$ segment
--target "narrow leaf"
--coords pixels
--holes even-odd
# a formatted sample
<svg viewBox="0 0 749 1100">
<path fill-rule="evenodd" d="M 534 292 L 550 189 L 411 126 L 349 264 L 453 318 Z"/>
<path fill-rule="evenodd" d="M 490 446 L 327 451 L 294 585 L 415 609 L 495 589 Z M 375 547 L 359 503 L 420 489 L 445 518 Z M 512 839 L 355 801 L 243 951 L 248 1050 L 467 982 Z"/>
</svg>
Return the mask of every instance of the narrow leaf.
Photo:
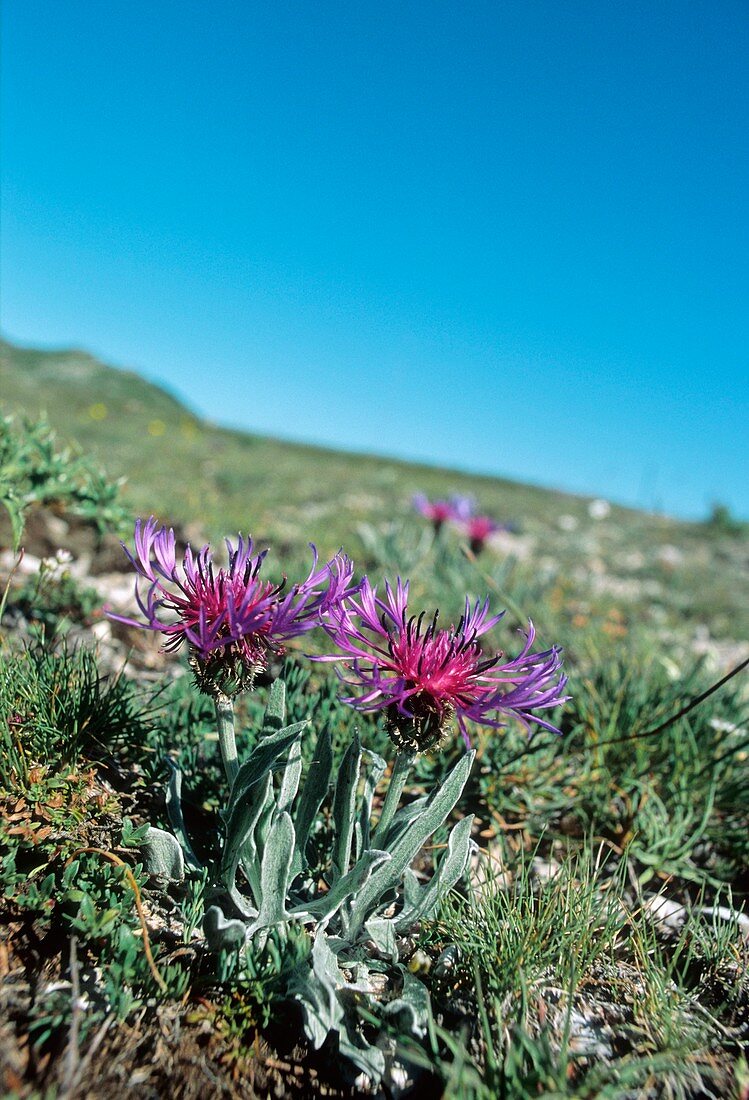
<svg viewBox="0 0 749 1100">
<path fill-rule="evenodd" d="M 300 873 L 306 864 L 305 851 L 314 819 L 328 791 L 333 764 L 330 731 L 326 726 L 318 736 L 314 757 L 309 767 L 304 785 L 297 806 L 295 820 L 296 844 L 293 867 L 294 874 Z"/>
<path fill-rule="evenodd" d="M 290 811 L 297 793 L 302 770 L 301 739 L 297 739 L 291 744 L 286 764 L 283 773 L 277 804 L 277 812 Z"/>
<path fill-rule="evenodd" d="M 284 725 L 285 719 L 285 682 L 281 679 L 276 679 L 271 686 L 268 701 L 264 714 L 261 730 L 261 736 L 266 736 L 281 729 Z"/>
<path fill-rule="evenodd" d="M 464 873 L 468 862 L 471 844 L 471 828 L 474 815 L 471 814 L 459 821 L 450 832 L 447 850 L 437 870 L 430 881 L 416 893 L 409 891 L 403 911 L 395 922 L 396 932 L 402 932 L 431 913 L 443 896 L 451 889 Z"/>
<path fill-rule="evenodd" d="M 391 858 L 388 853 L 371 849 L 364 854 L 347 875 L 341 877 L 324 896 L 310 903 L 300 905 L 291 910 L 291 914 L 303 918 L 307 915 L 319 922 L 328 921 L 349 897 L 358 892 L 376 868 Z"/>
<path fill-rule="evenodd" d="M 373 799 L 376 788 L 386 769 L 387 764 L 384 758 L 373 752 L 366 750 L 363 754 L 369 765 L 365 773 L 362 802 L 359 814 L 359 829 L 355 831 L 355 837 L 354 860 L 358 859 L 361 853 L 370 847 L 371 835 L 371 816 Z"/>
<path fill-rule="evenodd" d="M 261 878 L 261 889 L 262 899 L 259 914 L 251 930 L 253 934 L 257 929 L 275 924 L 287 919 L 288 915 L 285 904 L 290 877 L 291 865 L 295 841 L 293 825 L 290 815 L 285 812 L 277 816 L 270 830 L 262 857 Z"/>
<path fill-rule="evenodd" d="M 272 793 L 272 777 L 268 771 L 263 782 L 258 782 L 248 789 L 244 799 L 236 804 L 227 824 L 226 836 L 221 863 L 221 880 L 228 891 L 234 890 L 237 868 L 241 858 L 257 904 L 260 904 L 259 889 L 260 885 L 259 878 L 255 864 L 257 847 L 254 834 L 257 823 Z"/>
<path fill-rule="evenodd" d="M 355 732 L 352 741 L 343 757 L 338 775 L 333 805 L 333 821 L 336 834 L 333 851 L 333 867 L 336 874 L 342 876 L 347 874 L 351 848 L 356 806 L 356 799 L 361 759 L 361 746 L 358 732 Z"/>
<path fill-rule="evenodd" d="M 184 822 L 181 803 L 182 773 L 180 767 L 168 756 L 164 759 L 170 770 L 170 777 L 166 793 L 166 808 L 174 832 L 182 847 L 187 864 L 194 869 L 201 871 L 202 867 L 191 846 Z"/>
<path fill-rule="evenodd" d="M 268 771 L 276 766 L 277 762 L 288 749 L 295 739 L 301 736 L 308 723 L 303 721 L 276 731 L 261 739 L 254 747 L 247 761 L 240 767 L 232 787 L 228 812 L 230 817 L 236 805 L 245 797 L 250 787 L 265 777 Z"/>
<path fill-rule="evenodd" d="M 398 885 L 405 871 L 428 838 L 446 819 L 458 800 L 467 781 L 476 754 L 472 751 L 461 758 L 440 787 L 433 792 L 424 808 L 401 837 L 390 848 L 392 859 L 377 869 L 359 893 L 353 905 L 350 935 L 354 938 L 364 922 L 377 906 L 385 893 Z"/>
</svg>

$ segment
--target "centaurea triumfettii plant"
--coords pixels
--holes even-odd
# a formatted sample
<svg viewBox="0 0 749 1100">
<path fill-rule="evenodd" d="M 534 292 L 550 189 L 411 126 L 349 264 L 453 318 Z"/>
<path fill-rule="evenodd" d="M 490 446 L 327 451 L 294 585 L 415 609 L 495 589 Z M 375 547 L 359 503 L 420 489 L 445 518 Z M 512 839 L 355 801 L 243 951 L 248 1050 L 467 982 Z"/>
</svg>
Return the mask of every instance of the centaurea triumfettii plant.
<svg viewBox="0 0 749 1100">
<path fill-rule="evenodd" d="M 555 728 L 537 714 L 561 701 L 564 686 L 558 649 L 532 655 L 532 626 L 521 655 L 510 662 L 481 650 L 478 640 L 501 618 L 489 614 L 488 603 L 468 604 L 458 625 L 446 630 L 408 615 L 408 584 L 386 586 L 383 600 L 366 579 L 354 590 L 349 560 L 335 558 L 287 592 L 259 579 L 262 556 L 253 557 L 250 543 L 229 544 L 229 566 L 215 568 L 208 547 L 195 554 L 188 548 L 178 564 L 174 536 L 151 521 L 137 526 L 135 553 L 129 555 L 141 581 L 138 599 L 145 621 L 134 624 L 164 633 L 169 650 L 184 643 L 191 649 L 201 687 L 231 708 L 231 693 L 248 684 L 282 643 L 320 623 L 337 643 L 346 677 L 356 690 L 347 701 L 363 711 L 385 710 L 397 751 L 382 810 L 372 823 L 376 789 L 388 765 L 363 745 L 356 730 L 338 761 L 334 756 L 332 723 L 323 721 L 306 768 L 301 743 L 311 736 L 307 718 L 287 724 L 285 686 L 280 678 L 271 686 L 261 732 L 240 766 L 227 755 L 234 745 L 219 721 L 219 737 L 230 782 L 228 798 L 221 812 L 220 854 L 203 869 L 190 843 L 180 808 L 181 773 L 173 762 L 167 807 L 174 833 L 150 828 L 144 843 L 144 865 L 153 873 L 173 879 L 190 872 L 207 876 L 204 930 L 209 948 L 218 953 L 218 974 L 240 980 L 268 943 L 300 945 L 284 988 L 301 1006 L 306 1034 L 317 1049 L 335 1036 L 339 1051 L 377 1086 L 394 1049 L 388 1047 L 385 1024 L 398 1015 L 416 1038 L 426 1035 L 429 1017 L 427 990 L 399 957 L 406 936 L 433 911 L 467 871 L 473 842 L 471 813 L 454 823 L 428 882 L 413 867 L 431 836 L 446 823 L 468 782 L 475 752 L 465 752 L 425 797 L 398 808 L 414 752 L 432 747 L 451 726 L 475 722 L 496 726 L 509 716 Z M 384 1025 L 374 1042 L 371 1030 L 376 1019 Z"/>
<path fill-rule="evenodd" d="M 267 551 L 253 555 L 253 541 L 239 536 L 236 545 L 227 539 L 228 565 L 216 566 L 209 544 L 194 552 L 188 543 L 179 561 L 174 530 L 159 526 L 152 515 L 146 522 L 136 520 L 133 553 L 122 543 L 136 574 L 135 595 L 143 620 L 110 613 L 110 617 L 128 625 L 160 633 L 166 638 L 164 649 L 171 652 L 186 644 L 198 688 L 214 700 L 217 711 L 219 742 L 230 783 L 238 770 L 233 728 L 233 696 L 251 689 L 257 674 L 266 669 L 271 656 L 281 653 L 286 642 L 317 627 L 321 615 L 352 590 L 353 564 L 342 552 L 321 566 L 314 545 L 312 567 L 305 579 L 287 588 L 286 580 L 276 584 L 259 576 Z"/>
</svg>

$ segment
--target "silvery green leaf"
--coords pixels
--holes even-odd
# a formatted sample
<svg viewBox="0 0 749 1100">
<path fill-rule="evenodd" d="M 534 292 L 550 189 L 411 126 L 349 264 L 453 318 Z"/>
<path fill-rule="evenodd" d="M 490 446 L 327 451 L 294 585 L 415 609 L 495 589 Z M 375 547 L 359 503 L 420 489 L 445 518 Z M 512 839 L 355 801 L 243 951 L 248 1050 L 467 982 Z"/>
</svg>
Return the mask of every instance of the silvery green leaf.
<svg viewBox="0 0 749 1100">
<path fill-rule="evenodd" d="M 258 929 L 276 924 L 288 918 L 285 903 L 290 877 L 291 865 L 295 839 L 293 825 L 289 814 L 284 812 L 277 816 L 270 829 L 262 856 L 261 873 L 261 903 L 258 915 L 250 931 L 251 935 Z"/>
<path fill-rule="evenodd" d="M 344 1009 L 338 998 L 338 991 L 344 981 L 335 956 L 328 943 L 325 933 L 321 929 L 315 937 L 311 954 L 311 972 L 306 966 L 296 971 L 289 984 L 289 994 L 301 1004 L 305 1021 L 305 1031 L 316 1050 L 321 1047 L 331 1031 L 338 1031 L 344 1019 Z"/>
<path fill-rule="evenodd" d="M 463 756 L 444 780 L 443 784 L 434 791 L 423 808 L 405 832 L 392 846 L 388 845 L 393 859 L 375 870 L 356 898 L 352 910 L 350 936 L 355 937 L 366 919 L 372 914 L 387 891 L 397 887 L 405 871 L 428 838 L 446 819 L 461 795 L 471 769 L 475 755 L 474 750 Z"/>
<path fill-rule="evenodd" d="M 202 870 L 202 866 L 195 855 L 190 843 L 186 829 L 182 812 L 181 803 L 182 771 L 178 766 L 168 755 L 164 760 L 170 770 L 170 777 L 166 794 L 166 808 L 174 832 L 182 847 L 186 862 L 191 867 L 197 870 Z"/>
<path fill-rule="evenodd" d="M 274 803 L 271 772 L 278 760 L 301 735 L 307 723 L 298 723 L 270 734 L 256 745 L 245 764 L 240 768 L 233 784 L 229 806 L 226 816 L 226 840 L 222 861 L 222 880 L 237 905 L 235 881 L 237 867 L 241 858 L 257 904 L 261 904 L 257 870 L 255 864 L 257 851 L 263 847 Z M 246 903 L 240 907 L 246 913 Z"/>
<path fill-rule="evenodd" d="M 355 839 L 354 860 L 358 859 L 361 853 L 369 848 L 371 837 L 371 816 L 373 799 L 376 788 L 386 769 L 387 764 L 383 757 L 369 750 L 365 750 L 363 755 L 368 765 L 365 774 L 363 789 L 363 796 L 359 814 L 358 824 L 359 828 L 355 830 Z"/>
<path fill-rule="evenodd" d="M 364 926 L 365 931 L 374 944 L 376 949 L 380 955 L 395 963 L 398 959 L 398 950 L 396 941 L 394 921 L 388 919 L 375 917 L 367 921 Z"/>
<path fill-rule="evenodd" d="M 185 872 L 183 851 L 177 839 L 170 833 L 154 827 L 149 826 L 141 848 L 144 858 L 144 867 L 148 874 L 170 881 L 182 882 Z"/>
<path fill-rule="evenodd" d="M 411 868 L 407 868 L 404 874 L 403 883 L 403 907 L 404 911 L 408 908 L 413 907 L 416 903 L 421 893 L 422 888 L 417 873 Z"/>
<path fill-rule="evenodd" d="M 275 806 L 275 794 L 271 784 L 270 796 L 264 805 L 255 830 L 255 839 L 257 851 L 261 853 L 264 851 L 269 831 L 274 818 Z"/>
<path fill-rule="evenodd" d="M 297 739 L 291 743 L 286 764 L 282 774 L 282 779 L 277 802 L 277 812 L 290 811 L 292 804 L 297 793 L 302 770 L 301 739 Z"/>
<path fill-rule="evenodd" d="M 221 864 L 221 880 L 228 891 L 234 892 L 237 868 L 241 859 L 256 900 L 260 904 L 259 887 L 259 877 L 255 866 L 256 846 L 254 832 L 259 819 L 272 795 L 272 778 L 269 772 L 264 781 L 255 784 L 247 790 L 245 798 L 236 803 L 228 821 L 225 841 Z"/>
<path fill-rule="evenodd" d="M 368 1092 L 372 1087 L 378 1087 L 385 1070 L 385 1055 L 381 1049 L 368 1043 L 362 1034 L 358 1031 L 355 1025 L 350 1028 L 342 1029 L 339 1034 L 339 1051 L 368 1077 Z M 361 1089 L 357 1087 L 357 1093 L 361 1094 Z"/>
<path fill-rule="evenodd" d="M 295 739 L 299 738 L 308 724 L 306 720 L 274 731 L 263 737 L 258 741 L 247 760 L 239 769 L 233 784 L 229 804 L 228 816 L 230 817 L 235 806 L 246 796 L 248 791 L 263 778 L 271 770 L 276 767 L 279 760 L 289 748 Z"/>
<path fill-rule="evenodd" d="M 294 875 L 298 873 L 306 866 L 305 851 L 314 819 L 328 791 L 332 769 L 332 756 L 330 732 L 327 726 L 318 736 L 314 756 L 308 770 L 305 782 L 297 806 L 295 817 L 296 847 L 293 866 Z"/>
<path fill-rule="evenodd" d="M 474 815 L 471 814 L 459 821 L 450 832 L 447 850 L 431 880 L 416 893 L 411 885 L 402 912 L 395 921 L 396 931 L 402 932 L 431 913 L 441 899 L 464 874 L 469 858 L 471 842 L 471 828 Z"/>
<path fill-rule="evenodd" d="M 352 741 L 343 757 L 337 779 L 333 805 L 333 820 L 335 831 L 335 839 L 333 849 L 333 865 L 335 876 L 344 876 L 348 870 L 356 808 L 356 799 L 361 759 L 361 747 L 358 732 L 355 732 Z"/>
<path fill-rule="evenodd" d="M 360 820 L 356 820 L 354 823 L 352 845 L 352 851 L 351 858 L 354 864 L 356 863 L 364 849 L 363 844 L 362 824 Z"/>
<path fill-rule="evenodd" d="M 261 729 L 261 736 L 265 736 L 279 730 L 284 726 L 285 716 L 285 682 L 279 678 L 271 684 L 268 700 L 264 714 Z"/>
<path fill-rule="evenodd" d="M 402 967 L 403 987 L 400 996 L 389 1003 L 385 1009 L 385 1017 L 400 1017 L 405 1028 L 417 1038 L 423 1038 L 427 1031 L 429 1015 L 429 994 L 423 983 L 406 969 Z"/>
<path fill-rule="evenodd" d="M 230 949 L 244 942 L 246 931 L 246 926 L 241 920 L 233 919 L 227 920 L 219 907 L 214 905 L 208 908 L 204 916 L 203 927 L 209 949 L 214 952 Z"/>
<path fill-rule="evenodd" d="M 303 919 L 306 914 L 320 922 L 327 922 L 347 899 L 358 892 L 376 868 L 391 858 L 389 853 L 376 850 L 367 851 L 348 873 L 337 881 L 324 896 L 312 902 L 300 905 L 291 910 L 291 915 L 298 916 Z"/>
<path fill-rule="evenodd" d="M 392 847 L 397 838 L 405 832 L 413 820 L 422 812 L 428 801 L 429 796 L 423 795 L 402 806 L 395 814 L 387 833 L 386 846 Z"/>
</svg>

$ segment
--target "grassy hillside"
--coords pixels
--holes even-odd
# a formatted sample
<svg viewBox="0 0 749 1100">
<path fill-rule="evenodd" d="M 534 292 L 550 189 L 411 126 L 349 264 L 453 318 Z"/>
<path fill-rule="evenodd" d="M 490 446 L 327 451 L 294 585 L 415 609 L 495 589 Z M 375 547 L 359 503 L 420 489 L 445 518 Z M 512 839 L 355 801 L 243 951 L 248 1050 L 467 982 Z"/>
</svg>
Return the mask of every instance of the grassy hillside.
<svg viewBox="0 0 749 1100">
<path fill-rule="evenodd" d="M 197 417 L 175 397 L 131 371 L 112 369 L 81 350 L 41 351 L 19 348 L 5 341 L 0 342 L 0 392 L 5 408 L 45 414 L 61 436 L 78 441 L 84 449 L 96 455 L 114 476 L 128 478 L 128 493 L 137 511 L 157 507 L 184 521 L 200 513 L 208 525 L 247 527 L 248 522 L 270 534 L 296 534 L 300 506 L 315 536 L 335 542 L 349 535 L 352 521 L 389 519 L 408 506 L 410 494 L 418 489 L 435 494 L 451 491 L 475 494 L 486 510 L 507 517 L 545 523 L 563 513 L 583 516 L 584 499 L 499 479 L 457 473 L 453 471 L 279 441 L 217 427 Z M 680 525 L 655 517 L 627 511 L 627 520 L 657 531 L 677 530 Z"/>
<path fill-rule="evenodd" d="M 499 479 L 289 443 L 221 428 L 202 420 L 170 394 L 130 371 L 113 369 L 81 351 L 36 351 L 0 342 L 0 399 L 5 412 L 44 413 L 63 439 L 76 441 L 102 463 L 113 478 L 126 477 L 126 498 L 134 514 L 148 514 L 196 525 L 213 537 L 239 530 L 273 543 L 282 558 L 297 561 L 311 539 L 327 554 L 342 545 L 363 565 L 418 572 L 420 531 L 411 515 L 410 498 L 417 489 L 437 497 L 453 492 L 473 494 L 484 511 L 519 526 L 519 535 L 501 540 L 499 549 L 483 556 L 472 587 L 479 592 L 491 586 L 483 575 L 504 591 L 531 591 L 534 602 L 567 607 L 577 625 L 610 614 L 665 630 L 675 627 L 697 637 L 745 638 L 749 634 L 748 543 L 745 531 L 732 532 L 719 525 L 685 523 L 656 515 L 615 507 L 603 521 L 590 518 L 586 499 Z M 433 570 L 426 585 L 434 587 Z"/>
</svg>

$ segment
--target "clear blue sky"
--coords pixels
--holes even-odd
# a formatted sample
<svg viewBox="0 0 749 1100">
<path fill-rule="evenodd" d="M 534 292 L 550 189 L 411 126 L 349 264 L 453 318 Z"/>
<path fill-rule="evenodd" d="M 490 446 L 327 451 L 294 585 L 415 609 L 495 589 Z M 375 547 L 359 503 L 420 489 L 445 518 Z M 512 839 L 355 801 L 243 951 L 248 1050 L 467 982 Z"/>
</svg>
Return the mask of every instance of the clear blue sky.
<svg viewBox="0 0 749 1100">
<path fill-rule="evenodd" d="M 2 329 L 8 337 L 33 345 L 78 345 L 169 385 L 214 420 L 265 433 L 450 464 L 701 517 L 714 499 L 749 518 L 749 9 L 744 0 L 407 2 L 184 0 L 4 0 L 2 48 Z"/>
</svg>

